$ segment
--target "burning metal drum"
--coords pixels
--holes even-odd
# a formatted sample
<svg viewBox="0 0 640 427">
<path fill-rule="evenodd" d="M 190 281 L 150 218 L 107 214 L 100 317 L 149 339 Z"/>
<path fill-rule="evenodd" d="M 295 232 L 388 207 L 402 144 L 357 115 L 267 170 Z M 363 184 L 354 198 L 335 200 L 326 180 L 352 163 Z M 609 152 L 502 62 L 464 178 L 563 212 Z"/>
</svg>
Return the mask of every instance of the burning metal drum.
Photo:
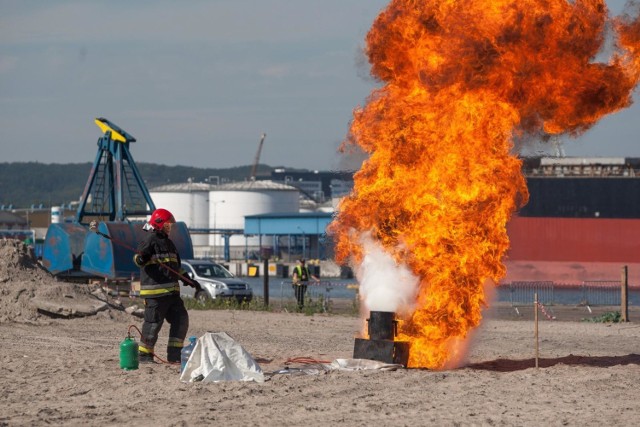
<svg viewBox="0 0 640 427">
<path fill-rule="evenodd" d="M 397 325 L 398 321 L 394 312 L 379 311 L 371 311 L 368 320 L 368 333 L 369 339 L 359 338 L 355 338 L 354 351 L 354 358 L 374 360 L 392 364 L 400 364 L 406 367 L 408 362 L 410 343 L 403 341 L 394 341 L 397 334 Z"/>
</svg>

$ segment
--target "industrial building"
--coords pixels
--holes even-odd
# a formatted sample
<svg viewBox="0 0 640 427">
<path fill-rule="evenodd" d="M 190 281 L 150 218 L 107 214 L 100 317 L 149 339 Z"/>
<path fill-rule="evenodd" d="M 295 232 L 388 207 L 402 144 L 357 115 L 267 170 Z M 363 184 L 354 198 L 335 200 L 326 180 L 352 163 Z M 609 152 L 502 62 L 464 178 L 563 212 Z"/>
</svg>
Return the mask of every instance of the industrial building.
<svg viewBox="0 0 640 427">
<path fill-rule="evenodd" d="M 320 204 L 311 201 L 295 186 L 268 180 L 250 180 L 218 185 L 191 182 L 166 185 L 151 189 L 150 194 L 157 206 L 170 210 L 178 220 L 186 222 L 192 237 L 194 256 L 204 258 L 246 260 L 259 259 L 268 254 L 272 258 L 290 261 L 300 256 L 321 259 L 328 254 L 323 237 L 326 226 L 331 218 L 331 212 L 315 212 Z M 314 205 L 314 210 L 307 210 L 302 207 Z"/>
<path fill-rule="evenodd" d="M 155 205 L 170 210 L 178 220 L 186 223 L 192 240 L 195 257 L 246 261 L 257 260 L 267 253 L 273 259 L 291 262 L 301 256 L 312 259 L 326 259 L 332 256 L 332 248 L 325 235 L 325 228 L 331 220 L 334 209 L 331 201 L 323 204 L 311 200 L 295 186 L 268 180 L 247 181 L 219 184 L 189 182 L 169 184 L 149 189 Z M 0 229 L 6 230 L 19 228 L 33 234 L 36 245 L 36 251 L 39 255 L 41 251 L 37 244 L 42 242 L 49 226 L 54 223 L 75 221 L 77 202 L 75 206 L 36 207 L 1 211 L 7 219 Z"/>
<path fill-rule="evenodd" d="M 7 211 L 0 210 L 0 230 L 12 231 L 13 230 L 24 230 L 28 229 L 28 221 L 20 216 L 14 213 Z"/>
<path fill-rule="evenodd" d="M 290 170 L 283 168 L 277 168 L 272 171 L 271 176 L 271 180 L 277 182 L 281 182 L 298 188 L 307 198 L 319 203 L 322 203 L 332 199 L 336 199 L 344 196 L 350 193 L 353 187 L 353 176 L 354 172 L 344 171 L 304 171 Z"/>
</svg>

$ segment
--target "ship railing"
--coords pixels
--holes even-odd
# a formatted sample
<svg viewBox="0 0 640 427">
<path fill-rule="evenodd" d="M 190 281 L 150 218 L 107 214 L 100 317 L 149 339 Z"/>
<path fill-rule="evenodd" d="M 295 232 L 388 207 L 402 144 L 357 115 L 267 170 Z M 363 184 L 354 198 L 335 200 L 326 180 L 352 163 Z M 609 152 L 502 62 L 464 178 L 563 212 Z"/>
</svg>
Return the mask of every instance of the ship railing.
<svg viewBox="0 0 640 427">
<path fill-rule="evenodd" d="M 597 164 L 567 165 L 550 164 L 529 168 L 524 167 L 523 171 L 526 176 L 537 176 L 560 177 L 568 176 L 589 177 L 597 176 L 600 177 L 634 177 L 640 175 L 640 171 L 634 167 L 629 165 L 619 165 Z"/>
<path fill-rule="evenodd" d="M 509 284 L 510 296 L 511 305 L 519 316 L 520 314 L 519 307 L 533 306 L 534 304 L 536 293 L 538 303 L 546 306 L 550 306 L 554 304 L 554 281 L 514 281 Z M 550 307 L 548 311 L 552 311 Z"/>
<path fill-rule="evenodd" d="M 620 281 L 610 280 L 603 280 L 601 281 L 584 281 L 582 284 L 582 298 L 581 305 L 585 305 L 591 314 L 591 306 L 621 306 L 621 286 Z"/>
</svg>

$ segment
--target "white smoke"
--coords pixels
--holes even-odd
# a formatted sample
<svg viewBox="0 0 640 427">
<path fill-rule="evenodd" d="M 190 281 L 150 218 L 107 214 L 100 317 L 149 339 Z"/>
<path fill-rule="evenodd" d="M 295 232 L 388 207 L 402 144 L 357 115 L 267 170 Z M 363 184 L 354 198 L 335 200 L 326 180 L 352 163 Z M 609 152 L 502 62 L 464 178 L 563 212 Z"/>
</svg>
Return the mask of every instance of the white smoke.
<svg viewBox="0 0 640 427">
<path fill-rule="evenodd" d="M 366 233 L 360 238 L 364 251 L 364 258 L 360 265 L 355 266 L 354 270 L 360 286 L 361 300 L 369 311 L 386 311 L 400 313 L 407 313 L 413 310 L 419 283 L 419 278 L 413 274 L 406 265 L 396 263 L 390 255 L 372 238 L 370 234 Z"/>
</svg>

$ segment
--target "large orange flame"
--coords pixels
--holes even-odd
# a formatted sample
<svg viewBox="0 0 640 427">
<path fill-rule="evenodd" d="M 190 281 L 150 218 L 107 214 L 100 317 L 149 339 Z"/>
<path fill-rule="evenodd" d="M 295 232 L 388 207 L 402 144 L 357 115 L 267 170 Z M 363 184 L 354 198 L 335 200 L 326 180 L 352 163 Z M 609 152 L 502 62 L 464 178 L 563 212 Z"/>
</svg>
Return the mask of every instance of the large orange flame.
<svg viewBox="0 0 640 427">
<path fill-rule="evenodd" d="M 519 159 L 512 154 L 515 138 L 546 137 L 557 134 L 580 135 L 604 115 L 631 105 L 631 94 L 640 76 L 640 20 L 611 18 L 604 0 L 393 0 L 377 18 L 367 37 L 367 51 L 373 75 L 385 84 L 371 94 L 365 106 L 356 110 L 344 151 L 355 145 L 370 155 L 356 175 L 353 193 L 342 201 L 330 231 L 335 237 L 337 261 L 361 264 L 367 252 L 361 236 L 368 233 L 399 264 L 407 265 L 420 281 L 413 312 L 400 325 L 399 339 L 411 341 L 409 366 L 439 369 L 452 365 L 464 350 L 459 346 L 481 319 L 481 310 L 485 304 L 484 283 L 498 281 L 506 274 L 502 259 L 510 244 L 505 229 L 512 213 L 528 201 L 528 194 Z M 608 63 L 595 62 L 596 56 L 612 40 Z"/>
</svg>

